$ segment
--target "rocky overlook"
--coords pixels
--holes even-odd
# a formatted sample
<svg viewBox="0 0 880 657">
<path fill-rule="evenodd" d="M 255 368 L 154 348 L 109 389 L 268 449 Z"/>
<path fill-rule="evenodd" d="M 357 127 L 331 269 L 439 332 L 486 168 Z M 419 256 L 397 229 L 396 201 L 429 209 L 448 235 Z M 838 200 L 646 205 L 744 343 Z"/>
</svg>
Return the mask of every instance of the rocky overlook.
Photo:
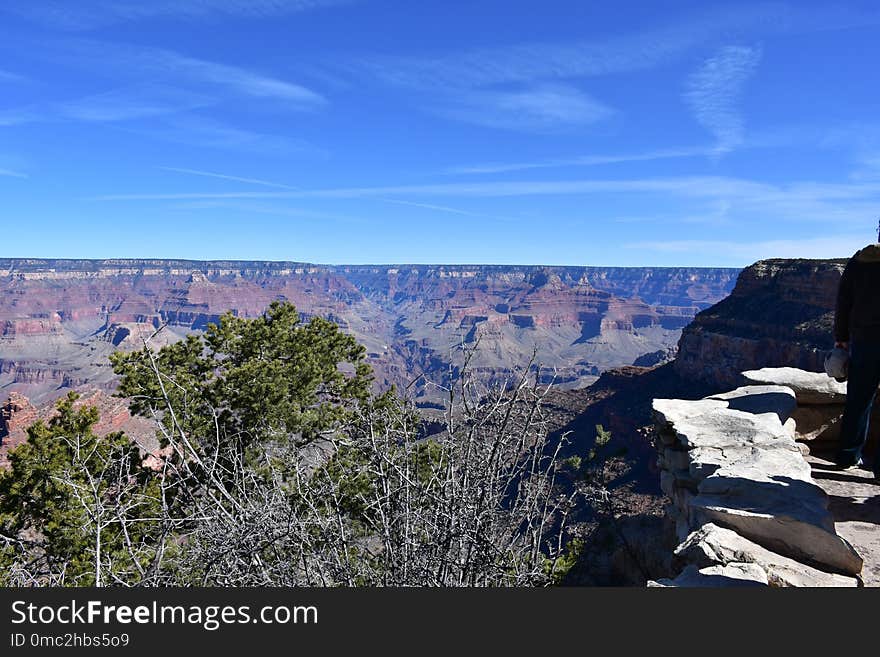
<svg viewBox="0 0 880 657">
<path fill-rule="evenodd" d="M 666 586 L 827 586 L 880 585 L 880 541 L 877 487 L 868 471 L 856 468 L 843 471 L 830 462 L 838 446 L 847 386 L 825 375 L 822 361 L 831 344 L 837 289 L 846 260 L 767 260 L 744 269 L 731 296 L 699 314 L 683 332 L 673 369 L 678 376 L 704 388 L 708 396 L 653 400 L 661 487 L 671 501 L 667 512 L 680 542 L 673 555 L 673 575 L 657 582 Z M 868 464 L 876 457 L 880 409 L 875 409 L 871 433 L 865 452 Z"/>
<path fill-rule="evenodd" d="M 481 342 L 474 368 L 488 381 L 526 363 L 536 347 L 539 362 L 555 372 L 556 381 L 573 388 L 587 385 L 605 370 L 639 361 L 659 362 L 670 356 L 682 329 L 699 312 L 727 296 L 739 271 L 728 269 L 430 265 L 326 266 L 288 262 L 152 260 L 78 260 L 0 259 L 0 397 L 16 390 L 41 404 L 71 388 L 112 389 L 116 383 L 106 357 L 115 349 L 135 349 L 159 327 L 165 327 L 155 340 L 168 342 L 205 327 L 227 310 L 248 318 L 261 313 L 272 300 L 290 300 L 306 316 L 320 315 L 336 321 L 366 346 L 380 386 L 403 385 L 417 379 L 410 392 L 420 401 L 431 404 L 457 356 L 456 347 Z"/>
<path fill-rule="evenodd" d="M 829 439 L 817 442 L 809 420 L 817 413 L 839 420 L 841 400 L 846 397 L 846 386 L 822 374 L 790 368 L 767 368 L 743 373 L 752 384 L 698 400 L 654 399 L 653 406 L 657 425 L 661 488 L 671 500 L 667 515 L 674 523 L 679 545 L 674 552 L 674 563 L 680 571 L 677 577 L 658 582 L 668 586 L 848 586 L 880 584 L 877 488 L 869 471 L 830 469 L 827 461 L 815 455 Z M 870 459 L 877 450 L 872 439 L 866 451 Z"/>
<path fill-rule="evenodd" d="M 612 449 L 626 448 L 630 467 L 627 473 L 642 509 L 655 509 L 658 500 L 668 499 L 663 524 L 647 514 L 622 511 L 618 522 L 629 543 L 617 551 L 610 581 L 638 582 L 647 571 L 666 585 L 710 586 L 744 583 L 777 586 L 855 586 L 857 572 L 866 586 L 880 586 L 880 496 L 868 470 L 840 472 L 828 461 L 837 449 L 846 387 L 821 373 L 823 358 L 830 345 L 837 285 L 846 261 L 774 260 L 759 262 L 743 271 L 732 295 L 699 314 L 683 332 L 676 360 L 658 367 L 613 369 L 587 390 L 563 393 L 585 399 L 585 410 L 570 426 L 576 436 L 587 436 L 597 422 L 612 428 Z M 866 456 L 870 464 L 880 439 L 880 409 L 875 409 Z"/>
</svg>

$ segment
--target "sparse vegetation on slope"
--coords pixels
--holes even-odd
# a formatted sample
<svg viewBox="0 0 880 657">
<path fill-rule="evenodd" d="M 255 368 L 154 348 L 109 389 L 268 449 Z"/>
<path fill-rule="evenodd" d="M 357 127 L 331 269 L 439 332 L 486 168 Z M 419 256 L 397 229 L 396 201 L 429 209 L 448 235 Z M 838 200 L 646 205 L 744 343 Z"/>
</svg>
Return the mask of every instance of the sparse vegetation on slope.
<svg viewBox="0 0 880 657">
<path fill-rule="evenodd" d="M 543 398 L 548 389 L 530 365 L 506 385 L 488 389 L 469 376 L 466 362 L 449 390 L 444 431 L 426 439 L 415 406 L 392 391 L 377 397 L 369 392 L 370 373 L 361 347 L 334 324 L 316 317 L 304 325 L 292 305 L 277 302 L 260 318 L 242 319 L 227 315 L 199 337 L 113 357 L 134 412 L 155 418 L 163 449 L 145 462 L 122 434 L 98 440 L 94 435 L 95 410 L 73 408 L 73 398 L 60 403 L 57 419 L 32 427 L 28 442 L 13 451 L 12 467 L 0 477 L 0 536 L 6 584 L 111 585 L 332 585 L 540 586 L 560 581 L 582 546 L 567 546 L 566 517 L 579 492 L 556 487 L 562 441 L 550 442 Z"/>
</svg>

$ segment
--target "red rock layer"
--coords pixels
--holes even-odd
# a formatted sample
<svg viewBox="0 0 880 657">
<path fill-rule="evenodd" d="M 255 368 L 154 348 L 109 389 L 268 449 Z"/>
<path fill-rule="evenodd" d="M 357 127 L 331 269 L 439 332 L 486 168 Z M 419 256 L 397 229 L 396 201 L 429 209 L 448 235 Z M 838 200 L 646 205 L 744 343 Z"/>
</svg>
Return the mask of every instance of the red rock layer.
<svg viewBox="0 0 880 657">
<path fill-rule="evenodd" d="M 0 468 L 8 467 L 8 453 L 27 440 L 27 428 L 39 419 L 37 411 L 26 397 L 17 393 L 13 392 L 0 408 Z"/>
<path fill-rule="evenodd" d="M 147 453 L 154 452 L 158 447 L 158 442 L 155 434 L 156 428 L 152 422 L 144 418 L 134 417 L 129 413 L 127 400 L 111 396 L 101 390 L 93 390 L 84 393 L 73 406 L 78 409 L 85 406 L 96 407 L 99 412 L 99 419 L 94 428 L 95 435 L 102 436 L 121 431 L 127 435 Z M 37 408 L 23 395 L 13 391 L 0 408 L 0 468 L 8 467 L 9 463 L 8 456 L 10 451 L 27 441 L 27 429 L 39 420 L 47 423 L 58 412 L 53 402 Z"/>
</svg>

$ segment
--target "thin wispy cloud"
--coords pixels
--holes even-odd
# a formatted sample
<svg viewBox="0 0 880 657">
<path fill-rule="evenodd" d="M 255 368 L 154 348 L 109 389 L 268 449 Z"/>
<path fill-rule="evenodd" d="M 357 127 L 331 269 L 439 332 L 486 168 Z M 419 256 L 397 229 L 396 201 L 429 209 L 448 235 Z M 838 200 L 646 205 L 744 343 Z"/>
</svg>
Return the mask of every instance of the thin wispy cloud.
<svg viewBox="0 0 880 657">
<path fill-rule="evenodd" d="M 438 108 L 440 114 L 458 120 L 488 127 L 514 130 L 543 131 L 588 125 L 610 117 L 613 113 L 612 109 L 570 85 L 552 84 L 507 91 L 479 90 L 457 93 L 447 101 L 447 106 Z"/>
<path fill-rule="evenodd" d="M 250 99 L 265 101 L 264 106 L 275 112 L 288 110 L 299 111 L 312 111 L 325 105 L 328 101 L 320 92 L 266 71 L 229 62 L 193 56 L 176 50 L 96 40 L 65 38 L 35 41 L 23 38 L 0 45 L 10 49 L 29 49 L 32 57 L 64 70 L 82 72 L 95 79 L 116 81 L 116 88 L 175 88 L 194 94 L 215 98 L 217 102 Z"/>
<path fill-rule="evenodd" d="M 807 136 L 811 143 L 817 142 L 820 147 L 837 148 L 841 147 L 848 148 L 857 145 L 860 159 L 865 157 L 865 153 L 880 153 L 880 122 L 874 116 L 860 120 L 835 121 L 831 124 L 825 123 L 816 125 L 810 124 L 797 126 L 799 134 Z"/>
<path fill-rule="evenodd" d="M 306 189 L 288 192 L 232 192 L 216 194 L 121 194 L 99 196 L 97 200 L 138 200 L 180 198 L 236 198 L 296 198 L 309 197 L 341 198 L 411 196 L 497 197 L 583 194 L 624 192 L 671 193 L 693 198 L 733 197 L 764 201 L 781 200 L 789 197 L 813 200 L 841 201 L 874 198 L 880 198 L 880 181 L 869 183 L 831 183 L 795 182 L 784 185 L 777 185 L 741 178 L 718 176 L 683 176 L 664 178 L 554 180 L 462 183 L 316 189 Z"/>
<path fill-rule="evenodd" d="M 321 106 L 326 102 L 323 96 L 300 85 L 244 68 L 187 56 L 167 49 L 148 48 L 81 40 L 68 40 L 41 48 L 40 56 L 64 66 L 78 68 L 103 77 L 118 76 L 122 84 L 116 88 L 74 99 L 39 103 L 0 110 L 0 127 L 63 121 L 133 123 L 131 130 L 156 138 L 199 146 L 268 153 L 319 152 L 314 147 L 288 136 L 272 135 L 198 115 L 199 110 L 214 109 L 243 98 L 261 100 L 273 113 L 282 110 L 309 111 Z M 154 120 L 168 118 L 163 123 Z"/>
<path fill-rule="evenodd" d="M 421 203 L 396 199 L 381 198 L 380 200 L 387 203 L 414 207 L 467 216 L 481 216 L 480 214 L 451 207 L 433 204 Z"/>
<path fill-rule="evenodd" d="M 322 95 L 301 85 L 240 67 L 205 60 L 187 56 L 168 50 L 158 49 L 132 53 L 132 59 L 138 62 L 145 69 L 163 70 L 176 75 L 186 76 L 201 82 L 226 88 L 240 95 L 261 98 L 289 101 L 293 107 L 312 107 L 324 104 L 326 100 Z"/>
<path fill-rule="evenodd" d="M 211 97 L 160 84 L 145 84 L 113 90 L 58 104 L 52 109 L 61 117 L 78 120 L 102 122 L 125 121 L 179 113 L 216 104 L 216 100 Z"/>
<path fill-rule="evenodd" d="M 129 81 L 133 79 L 154 82 L 159 78 L 163 83 L 193 88 L 194 84 L 199 92 L 203 88 L 226 92 L 234 96 L 258 98 L 285 102 L 290 109 L 311 109 L 322 106 L 327 100 L 322 95 L 302 85 L 253 69 L 191 56 L 174 50 L 100 41 L 74 39 L 61 41 L 53 46 L 46 46 L 43 56 L 66 66 L 74 66 L 90 71 L 99 71 L 106 75 L 113 75 Z"/>
<path fill-rule="evenodd" d="M 86 123 L 111 123 L 128 134 L 204 148 L 271 155 L 307 154 L 314 157 L 325 157 L 325 151 L 289 134 L 274 134 L 226 119 L 214 118 L 226 114 L 226 108 L 243 100 L 255 100 L 248 105 L 249 114 L 263 106 L 276 115 L 286 110 L 309 111 L 326 104 L 324 97 L 300 85 L 250 69 L 193 57 L 169 50 L 83 40 L 62 40 L 39 50 L 39 56 L 60 66 L 82 70 L 99 79 L 117 77 L 123 83 L 119 87 L 73 99 L 38 103 L 0 110 L 0 128 L 27 124 L 78 121 Z"/>
<path fill-rule="evenodd" d="M 132 121 L 181 113 L 214 105 L 216 100 L 208 96 L 161 84 L 145 84 L 124 87 L 67 101 L 31 105 L 0 112 L 0 126 L 8 126 L 63 121 L 75 121 L 105 123 Z"/>
<path fill-rule="evenodd" d="M 0 127 L 7 127 L 21 125 L 46 120 L 47 114 L 42 108 L 35 106 L 30 106 L 14 109 L 0 110 Z"/>
<path fill-rule="evenodd" d="M 24 76 L 1 69 L 0 70 L 0 82 L 17 82 L 25 80 Z"/>
<path fill-rule="evenodd" d="M 854 226 L 880 214 L 880 181 L 859 183 L 823 184 L 804 182 L 777 185 L 745 179 L 715 176 L 606 180 L 588 180 L 524 181 L 317 189 L 271 192 L 193 192 L 114 194 L 92 197 L 93 201 L 112 202 L 300 199 L 419 199 L 413 202 L 435 205 L 436 198 L 492 198 L 619 194 L 627 198 L 635 194 L 653 195 L 661 203 L 673 199 L 709 203 L 709 212 L 694 211 L 680 216 L 684 219 L 691 218 L 695 223 L 728 224 L 745 219 L 765 221 L 768 216 L 777 221 L 810 221 Z"/>
<path fill-rule="evenodd" d="M 174 167 L 159 167 L 160 170 L 196 176 L 213 178 L 223 180 L 268 187 L 290 190 L 297 190 L 298 188 L 293 186 L 254 178 L 243 177 L 193 169 Z"/>
<path fill-rule="evenodd" d="M 576 80 L 646 71 L 678 61 L 694 50 L 713 43 L 723 36 L 751 33 L 768 33 L 809 28 L 818 18 L 803 16 L 787 6 L 776 4 L 751 4 L 710 10 L 657 27 L 609 37 L 563 43 L 522 43 L 426 56 L 366 56 L 334 64 L 355 79 L 373 79 L 385 84 L 403 87 L 428 99 L 419 106 L 455 120 L 508 129 L 541 131 L 596 122 L 611 115 L 612 111 L 601 99 L 595 99 L 571 86 L 553 92 L 552 85 L 571 85 Z M 736 127 L 718 117 L 711 125 L 735 138 Z M 828 22 L 841 21 L 833 12 L 829 12 Z M 709 100 L 698 99 L 694 102 L 708 104 Z"/>
<path fill-rule="evenodd" d="M 0 168 L 0 176 L 9 177 L 19 178 L 23 179 L 28 178 L 27 174 L 7 169 Z"/>
<path fill-rule="evenodd" d="M 324 222 L 335 222 L 359 224 L 369 223 L 370 220 L 360 217 L 335 213 L 330 213 L 300 208 L 262 203 L 218 201 L 197 201 L 177 204 L 170 207 L 177 210 L 208 210 L 227 209 L 246 214 L 257 214 L 277 216 L 298 219 L 320 220 Z"/>
<path fill-rule="evenodd" d="M 865 245 L 866 239 L 864 235 L 854 234 L 841 236 L 828 236 L 798 239 L 755 241 L 695 240 L 647 241 L 624 244 L 625 248 L 636 250 L 696 256 L 707 253 L 716 254 L 716 260 L 720 263 L 736 262 L 740 263 L 772 258 L 847 258 Z"/>
<path fill-rule="evenodd" d="M 696 225 L 711 226 L 719 226 L 730 225 L 735 222 L 731 219 L 730 213 L 733 204 L 727 199 L 720 199 L 711 203 L 708 208 L 696 213 L 682 216 L 677 219 L 680 223 Z"/>
<path fill-rule="evenodd" d="M 450 167 L 442 172 L 451 175 L 475 175 L 505 173 L 527 170 L 569 167 L 586 167 L 612 164 L 707 156 L 713 153 L 712 149 L 702 147 L 694 148 L 674 149 L 615 155 L 592 155 L 544 160 L 531 162 L 491 163 Z"/>
<path fill-rule="evenodd" d="M 695 47 L 710 43 L 722 33 L 779 24 L 791 16 L 790 8 L 776 4 L 758 4 L 711 10 L 690 19 L 677 21 L 667 26 L 601 39 L 561 43 L 532 43 L 480 49 L 431 57 L 376 57 L 364 59 L 350 65 L 369 72 L 388 83 L 421 88 L 476 88 L 501 84 L 581 78 L 647 70 L 676 60 Z"/>
<path fill-rule="evenodd" d="M 307 197 L 350 198 L 400 195 L 429 196 L 492 197 L 583 194 L 617 192 L 669 192 L 696 197 L 708 197 L 722 195 L 768 196 L 780 192 L 780 187 L 745 179 L 716 176 L 690 176 L 692 177 L 603 180 L 550 180 L 464 183 L 316 189 L 287 192 L 250 192 L 162 194 L 119 194 L 98 196 L 96 200 L 139 200 L 185 198 L 294 198 Z M 831 185 L 805 188 L 804 193 L 852 197 L 855 192 L 860 196 L 880 192 L 880 185 Z"/>
<path fill-rule="evenodd" d="M 696 48 L 742 36 L 807 33 L 880 23 L 880 12 L 833 6 L 804 7 L 776 2 L 761 2 L 718 7 L 675 19 L 657 27 L 624 33 L 610 37 L 576 41 L 523 43 L 424 56 L 362 56 L 355 61 L 337 62 L 336 66 L 362 74 L 367 73 L 387 83 L 423 89 L 478 88 L 504 84 L 573 79 L 644 71 L 677 61 Z"/>
<path fill-rule="evenodd" d="M 121 131 L 135 135 L 203 148 L 217 149 L 274 155 L 287 155 L 296 154 L 322 158 L 326 156 L 326 152 L 308 142 L 285 135 L 272 134 L 236 126 L 195 113 L 191 111 L 212 104 L 206 97 L 184 93 L 179 96 L 167 93 L 162 96 L 140 98 L 127 92 L 110 92 L 72 101 L 41 106 L 33 106 L 0 112 L 0 128 L 30 124 L 75 121 L 112 124 Z M 297 189 L 293 187 L 275 185 L 280 189 Z"/>
<path fill-rule="evenodd" d="M 867 155 L 863 155 L 858 158 L 857 169 L 850 174 L 851 179 L 858 181 L 880 181 L 880 153 L 872 153 Z"/>
<path fill-rule="evenodd" d="M 398 199 L 380 198 L 378 200 L 383 202 L 429 210 L 439 212 L 486 219 L 492 219 L 504 221 L 512 220 L 508 217 L 506 217 L 455 208 L 449 206 L 426 203 L 422 203 Z"/>
<path fill-rule="evenodd" d="M 676 224 L 686 224 L 717 227 L 735 225 L 735 221 L 731 218 L 730 213 L 733 204 L 728 199 L 717 199 L 710 202 L 687 213 L 656 213 L 641 215 L 629 215 L 612 218 L 615 223 L 624 224 L 650 224 L 666 226 Z"/>
<path fill-rule="evenodd" d="M 125 22 L 162 18 L 192 19 L 229 18 L 263 18 L 346 4 L 353 0 L 124 0 L 44 0 L 37 2 L 30 0 L 14 0 L 3 4 L 2 10 L 56 28 L 66 30 L 87 30 Z"/>
<path fill-rule="evenodd" d="M 698 122 L 716 137 L 715 152 L 720 155 L 729 152 L 743 143 L 745 123 L 740 104 L 745 84 L 755 72 L 761 59 L 761 49 L 757 47 L 741 46 L 728 46 L 703 63 L 701 67 L 688 78 L 684 98 Z"/>
<path fill-rule="evenodd" d="M 264 132 L 236 126 L 204 116 L 188 113 L 163 118 L 158 121 L 142 125 L 124 126 L 126 130 L 134 134 L 140 134 L 155 139 L 204 148 L 245 152 L 276 156 L 303 155 L 321 158 L 326 157 L 326 151 L 306 141 L 283 135 Z"/>
</svg>

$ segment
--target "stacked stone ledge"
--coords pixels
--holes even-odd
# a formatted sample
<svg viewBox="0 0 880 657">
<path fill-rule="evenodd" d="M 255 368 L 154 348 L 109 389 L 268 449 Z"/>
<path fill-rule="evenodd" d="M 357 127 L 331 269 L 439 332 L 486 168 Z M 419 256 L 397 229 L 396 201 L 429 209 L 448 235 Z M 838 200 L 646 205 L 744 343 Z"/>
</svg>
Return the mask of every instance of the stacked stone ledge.
<svg viewBox="0 0 880 657">
<path fill-rule="evenodd" d="M 796 394 L 797 406 L 789 418 L 795 423 L 795 437 L 804 452 L 833 451 L 839 441 L 842 417 L 846 400 L 847 384 L 838 382 L 822 373 L 809 372 L 794 368 L 766 368 L 743 372 L 744 379 L 750 383 L 787 386 Z"/>
<path fill-rule="evenodd" d="M 743 373 L 750 385 L 699 400 L 654 399 L 654 406 L 661 488 L 671 501 L 667 511 L 680 542 L 672 561 L 680 574 L 675 578 L 648 583 L 657 586 L 858 586 L 863 561 L 850 544 L 836 533 L 826 494 L 812 479 L 803 440 L 829 440 L 840 419 L 831 417 L 845 400 L 846 386 L 826 376 L 787 368 L 767 369 Z"/>
</svg>

